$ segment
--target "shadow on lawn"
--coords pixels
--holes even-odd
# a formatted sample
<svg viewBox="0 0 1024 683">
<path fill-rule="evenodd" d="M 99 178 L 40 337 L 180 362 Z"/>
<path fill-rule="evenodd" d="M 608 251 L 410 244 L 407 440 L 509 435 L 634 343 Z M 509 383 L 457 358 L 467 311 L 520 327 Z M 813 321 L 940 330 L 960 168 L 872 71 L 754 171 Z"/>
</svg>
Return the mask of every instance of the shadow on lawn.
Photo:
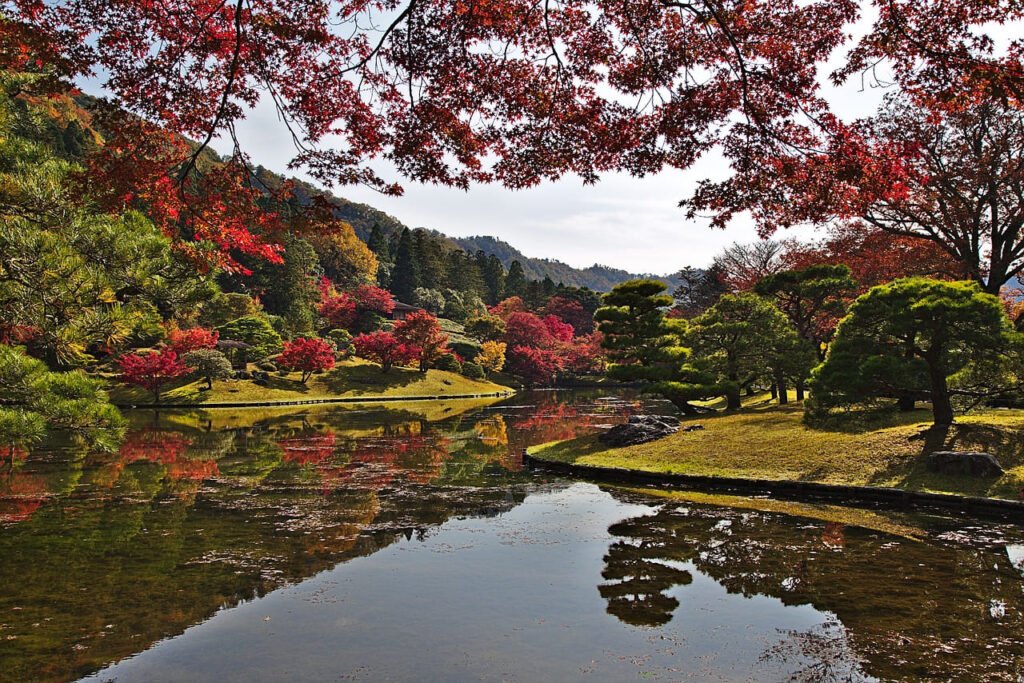
<svg viewBox="0 0 1024 683">
<path fill-rule="evenodd" d="M 382 372 L 378 365 L 363 365 L 347 366 L 338 368 L 318 377 L 319 383 L 332 393 L 340 394 L 350 392 L 375 394 L 385 390 L 408 386 L 426 380 L 427 375 L 416 370 L 405 368 L 393 368 L 387 373 Z"/>
<path fill-rule="evenodd" d="M 979 451 L 989 453 L 995 456 L 1004 469 L 1008 471 L 1024 464 L 1024 440 L 1022 430 L 1013 428 L 998 428 L 986 425 L 968 424 L 955 424 L 950 427 L 932 427 L 921 432 L 917 440 L 921 445 L 920 455 L 911 461 L 895 462 L 873 476 L 870 483 L 877 485 L 895 484 L 911 490 L 928 489 L 955 492 L 963 495 L 1015 497 L 1024 496 L 1020 480 L 1011 474 L 999 477 L 971 477 L 944 474 L 931 471 L 926 467 L 926 455 L 938 451 Z"/>
</svg>

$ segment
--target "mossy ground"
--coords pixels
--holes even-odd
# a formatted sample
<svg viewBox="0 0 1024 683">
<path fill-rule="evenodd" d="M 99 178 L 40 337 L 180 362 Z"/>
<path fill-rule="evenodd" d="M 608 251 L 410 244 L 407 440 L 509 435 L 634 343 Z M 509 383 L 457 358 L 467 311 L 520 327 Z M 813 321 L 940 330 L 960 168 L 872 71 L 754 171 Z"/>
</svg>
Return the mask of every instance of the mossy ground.
<svg viewBox="0 0 1024 683">
<path fill-rule="evenodd" d="M 702 424 L 704 430 L 678 433 L 653 442 L 625 448 L 607 448 L 593 436 L 536 446 L 529 451 L 537 458 L 576 464 L 678 474 L 778 480 L 793 480 L 852 485 L 894 487 L 911 490 L 1020 499 L 1024 496 L 1024 410 L 987 410 L 960 417 L 941 441 L 919 437 L 930 424 L 930 411 L 924 410 L 875 416 L 872 421 L 815 428 L 804 424 L 802 407 L 770 405 L 765 397 L 758 397 L 737 413 L 683 418 L 682 424 Z M 926 471 L 923 454 L 940 449 L 986 451 L 996 456 L 1007 472 L 997 479 L 942 475 Z"/>
<path fill-rule="evenodd" d="M 186 378 L 168 388 L 161 398 L 161 405 L 179 405 L 221 403 L 258 403 L 340 398 L 361 399 L 434 396 L 439 397 L 475 394 L 485 394 L 508 391 L 508 387 L 491 382 L 473 380 L 452 372 L 433 370 L 423 373 L 414 369 L 397 367 L 383 374 L 378 365 L 358 359 L 344 360 L 330 371 L 311 377 L 305 385 L 301 383 L 299 373 L 280 374 L 270 373 L 268 384 L 262 387 L 250 380 L 236 380 L 214 381 L 212 390 L 206 390 L 206 381 Z M 152 403 L 152 394 L 139 388 L 120 385 L 112 381 L 109 389 L 110 399 L 116 403 L 143 406 Z"/>
</svg>

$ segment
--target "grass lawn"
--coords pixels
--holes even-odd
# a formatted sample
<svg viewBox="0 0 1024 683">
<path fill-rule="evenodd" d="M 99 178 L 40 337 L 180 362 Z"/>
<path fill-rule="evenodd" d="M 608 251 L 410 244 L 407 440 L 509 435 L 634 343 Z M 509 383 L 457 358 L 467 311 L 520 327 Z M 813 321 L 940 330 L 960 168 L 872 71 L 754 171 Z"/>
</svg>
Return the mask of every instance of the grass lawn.
<svg viewBox="0 0 1024 683">
<path fill-rule="evenodd" d="M 598 442 L 596 435 L 537 446 L 529 450 L 537 458 L 584 465 L 621 468 L 666 473 L 760 479 L 813 481 L 838 484 L 895 487 L 913 490 L 1020 499 L 1024 490 L 1024 410 L 984 410 L 959 418 L 942 443 L 927 443 L 917 435 L 930 424 L 930 411 L 922 410 L 900 414 L 893 413 L 869 426 L 837 428 L 810 428 L 803 423 L 801 406 L 775 406 L 760 398 L 736 413 L 683 418 L 682 424 L 703 424 L 703 431 L 681 432 L 649 443 L 623 448 L 609 448 Z M 940 450 L 980 450 L 994 454 L 1007 472 L 997 479 L 950 476 L 926 471 L 922 454 Z"/>
<path fill-rule="evenodd" d="M 483 394 L 508 391 L 507 387 L 487 381 L 472 380 L 456 373 L 438 370 L 421 373 L 414 369 L 396 367 L 383 374 L 378 365 L 358 359 L 350 359 L 339 363 L 334 369 L 319 375 L 313 375 L 305 386 L 299 381 L 300 373 L 291 373 L 285 376 L 271 372 L 267 386 L 260 386 L 249 380 L 214 381 L 212 390 L 206 390 L 206 381 L 185 378 L 166 390 L 161 398 L 162 405 L 221 403 L 256 403 L 338 398 L 364 398 L 371 400 L 376 397 L 451 396 L 471 394 Z M 112 401 L 118 404 L 143 406 L 152 403 L 152 394 L 137 387 L 129 387 L 112 382 L 108 390 Z"/>
</svg>

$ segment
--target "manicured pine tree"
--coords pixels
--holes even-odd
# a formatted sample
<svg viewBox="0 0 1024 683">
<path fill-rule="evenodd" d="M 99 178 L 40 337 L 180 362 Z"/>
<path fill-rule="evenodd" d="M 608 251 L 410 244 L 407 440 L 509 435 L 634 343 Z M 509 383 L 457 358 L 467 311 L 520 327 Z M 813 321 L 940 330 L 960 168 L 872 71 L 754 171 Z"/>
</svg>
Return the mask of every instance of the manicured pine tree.
<svg viewBox="0 0 1024 683">
<path fill-rule="evenodd" d="M 968 375 L 970 381 L 957 389 L 964 397 L 980 399 L 1014 388 L 1005 385 L 1006 378 L 1020 373 L 1006 372 L 1003 364 L 1020 356 L 1021 338 L 1015 334 L 997 296 L 985 293 L 977 282 L 945 282 L 921 278 L 906 278 L 872 288 L 853 303 L 847 317 L 840 323 L 824 363 L 816 368 L 812 379 L 812 407 L 822 411 L 906 396 L 931 402 L 935 425 L 948 426 L 955 420 L 950 387 L 951 377 Z"/>
<path fill-rule="evenodd" d="M 691 351 L 682 345 L 681 337 L 685 332 L 685 321 L 667 320 L 663 309 L 672 304 L 672 297 L 665 295 L 666 284 L 651 280 L 631 280 L 618 285 L 604 297 L 604 306 L 595 312 L 594 319 L 603 335 L 602 346 L 607 350 L 610 363 L 606 374 L 613 379 L 646 382 L 650 391 L 661 394 L 686 414 L 697 412 L 690 402 L 720 395 L 722 389 L 715 384 L 713 377 L 696 364 L 690 361 Z"/>
</svg>

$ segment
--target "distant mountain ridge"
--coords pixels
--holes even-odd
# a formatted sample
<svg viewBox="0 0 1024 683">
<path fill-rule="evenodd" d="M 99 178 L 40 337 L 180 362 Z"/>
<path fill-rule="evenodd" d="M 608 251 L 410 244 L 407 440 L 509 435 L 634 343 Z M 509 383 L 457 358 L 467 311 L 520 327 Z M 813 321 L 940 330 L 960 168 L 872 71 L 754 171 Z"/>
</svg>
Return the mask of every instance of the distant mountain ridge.
<svg viewBox="0 0 1024 683">
<path fill-rule="evenodd" d="M 608 292 L 618 283 L 637 278 L 648 278 L 665 282 L 671 292 L 681 282 L 676 273 L 665 275 L 635 274 L 625 270 L 598 264 L 585 268 L 576 268 L 555 259 L 529 257 L 504 240 L 491 236 L 452 237 L 436 230 L 428 229 L 429 233 L 449 249 L 458 248 L 470 253 L 480 251 L 497 257 L 507 269 L 513 261 L 519 260 L 528 279 L 541 280 L 549 276 L 552 281 L 570 286 L 586 287 L 599 292 Z M 398 219 L 370 205 L 357 203 L 321 190 L 305 182 L 293 180 L 298 190 L 310 194 L 323 194 L 336 206 L 335 215 L 352 225 L 356 233 L 363 241 L 367 241 L 374 225 L 378 226 L 387 237 L 408 227 Z M 261 167 L 257 171 L 257 175 L 266 180 L 273 178 L 277 182 L 282 182 L 280 176 Z"/>
<path fill-rule="evenodd" d="M 547 276 L 557 283 L 561 282 L 569 286 L 587 287 L 596 291 L 607 292 L 619 283 L 632 279 L 643 278 L 655 279 L 666 283 L 670 289 L 674 289 L 680 282 L 675 273 L 667 276 L 631 273 L 625 270 L 599 264 L 595 264 L 586 268 L 576 268 L 555 259 L 528 257 L 506 241 L 490 236 L 449 237 L 449 239 L 468 252 L 480 250 L 498 257 L 506 268 L 515 260 L 519 261 L 523 268 L 527 278 L 541 280 Z"/>
</svg>

